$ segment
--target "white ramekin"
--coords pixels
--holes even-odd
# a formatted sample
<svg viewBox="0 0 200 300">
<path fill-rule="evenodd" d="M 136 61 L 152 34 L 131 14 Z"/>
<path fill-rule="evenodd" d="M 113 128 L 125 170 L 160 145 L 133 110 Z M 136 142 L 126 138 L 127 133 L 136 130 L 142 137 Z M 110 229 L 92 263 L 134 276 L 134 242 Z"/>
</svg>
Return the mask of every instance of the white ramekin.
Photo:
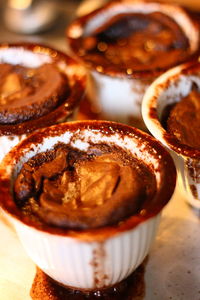
<svg viewBox="0 0 200 300">
<path fill-rule="evenodd" d="M 37 265 L 46 273 L 55 280 L 64 285 L 78 289 L 94 290 L 111 286 L 125 278 L 141 264 L 147 254 L 153 241 L 160 218 L 161 210 L 170 199 L 174 190 L 176 179 L 176 170 L 172 159 L 166 150 L 152 137 L 133 128 L 118 123 L 102 121 L 79 121 L 57 125 L 35 132 L 10 151 L 3 160 L 0 167 L 0 206 L 14 225 L 21 241 L 28 254 Z M 134 156 L 141 160 L 151 168 L 156 177 L 157 191 L 152 201 L 144 203 L 139 213 L 116 225 L 95 229 L 79 231 L 63 229 L 45 224 L 39 225 L 22 214 L 13 200 L 12 189 L 13 182 L 23 163 L 36 154 L 51 149 L 57 142 L 63 142 L 81 150 L 86 151 L 90 143 L 104 143 L 112 146 L 116 145 L 125 149 L 130 156 Z"/>
<path fill-rule="evenodd" d="M 161 123 L 162 115 L 165 108 L 169 105 L 180 101 L 184 97 L 188 95 L 192 89 L 194 83 L 200 90 L 200 63 L 196 61 L 181 65 L 170 70 L 158 78 L 148 89 L 144 97 L 142 105 L 142 114 L 146 125 L 149 130 L 161 143 L 167 147 L 174 159 L 182 186 L 182 191 L 186 193 L 188 202 L 195 208 L 200 208 L 200 179 L 199 175 L 200 157 L 200 151 L 188 146 L 184 145 L 179 142 L 170 134 L 164 129 Z"/>
<path fill-rule="evenodd" d="M 138 13 L 149 14 L 155 12 L 160 12 L 168 16 L 179 25 L 185 35 L 188 39 L 190 47 L 190 52 L 188 58 L 198 50 L 199 46 L 199 30 L 195 23 L 187 13 L 181 8 L 176 5 L 171 4 L 151 2 L 140 0 L 123 0 L 121 1 L 112 1 L 101 8 L 85 16 L 76 19 L 68 28 L 66 33 L 68 42 L 71 50 L 86 67 L 88 72 L 88 83 L 87 90 L 89 98 L 93 108 L 100 113 L 101 118 L 124 123 L 143 129 L 146 128 L 141 115 L 141 104 L 143 96 L 148 86 L 153 82 L 156 77 L 165 72 L 167 68 L 157 70 L 139 71 L 132 70 L 128 68 L 123 72 L 114 68 L 110 65 L 108 70 L 105 65 L 99 66 L 92 63 L 88 64 L 79 54 L 79 48 L 81 48 L 81 39 L 85 37 L 89 36 L 114 16 L 119 14 Z M 181 63 L 179 60 L 174 66 Z"/>
<path fill-rule="evenodd" d="M 84 93 L 86 76 L 83 67 L 73 59 L 63 53 L 44 45 L 38 44 L 33 44 L 25 42 L 27 43 L 9 44 L 5 43 L 0 45 L 0 63 L 7 63 L 15 65 L 21 65 L 30 68 L 35 68 L 41 66 L 42 64 L 49 63 L 57 64 L 58 68 L 65 74 L 68 80 L 70 88 L 70 93 L 63 102 L 49 113 L 41 117 L 28 121 L 16 124 L 0 124 L 0 161 L 10 149 L 32 132 L 38 129 L 58 123 L 73 119 L 77 109 L 77 107 Z"/>
</svg>

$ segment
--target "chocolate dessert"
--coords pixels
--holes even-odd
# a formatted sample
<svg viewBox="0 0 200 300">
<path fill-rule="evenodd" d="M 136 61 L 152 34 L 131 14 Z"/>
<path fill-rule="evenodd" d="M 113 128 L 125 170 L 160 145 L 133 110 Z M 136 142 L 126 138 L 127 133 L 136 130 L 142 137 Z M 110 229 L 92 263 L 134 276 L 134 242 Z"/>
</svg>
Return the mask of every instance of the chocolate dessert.
<svg viewBox="0 0 200 300">
<path fill-rule="evenodd" d="M 50 225 L 70 229 L 88 229 L 101 227 L 115 224 L 139 212 L 143 204 L 147 199 L 151 199 L 156 194 L 156 181 L 155 176 L 149 167 L 134 157 L 131 158 L 126 151 L 116 146 L 110 146 L 103 144 L 91 145 L 86 152 L 71 147 L 63 143 L 59 143 L 51 150 L 38 154 L 30 159 L 24 164 L 15 181 L 14 188 L 15 200 L 18 206 L 26 216 L 37 222 L 43 222 Z"/>
<path fill-rule="evenodd" d="M 85 87 L 85 72 L 78 62 L 67 55 L 57 50 L 41 44 L 23 43 L 15 44 L 0 44 L 0 137 L 5 136 L 14 137 L 16 142 L 35 130 L 49 126 L 58 123 L 67 121 L 74 114 L 79 103 L 83 95 Z M 17 143 L 10 145 L 9 139 L 5 139 L 8 144 L 6 148 L 9 149 Z M 2 156 L 5 155 L 6 151 L 2 151 Z"/>
<path fill-rule="evenodd" d="M 176 173 L 172 158 L 167 152 L 155 139 L 139 130 L 122 124 L 106 121 L 94 121 L 67 122 L 37 131 L 25 139 L 12 150 L 3 160 L 0 166 L 0 205 L 13 222 L 17 232 L 28 254 L 40 269 L 57 282 L 71 289 L 91 292 L 109 288 L 122 281 L 132 273 L 142 262 L 148 253 L 160 219 L 160 212 L 171 197 L 175 187 Z"/>
<path fill-rule="evenodd" d="M 125 13 L 117 14 L 87 37 L 87 34 L 80 37 L 76 42 L 72 43 L 72 47 L 79 56 L 83 58 L 88 65 L 101 67 L 105 70 L 109 71 L 115 70 L 130 74 L 134 71 L 157 70 L 168 68 L 185 60 L 189 54 L 190 50 L 189 41 L 178 24 L 171 18 L 165 14 L 160 12 L 154 12 L 149 14 L 137 13 Z"/>
<path fill-rule="evenodd" d="M 69 86 L 67 77 L 58 68 L 55 64 L 44 64 L 37 68 L 28 68 L 21 65 L 14 65 L 6 63 L 0 63 L 0 124 L 14 124 L 23 122 L 34 118 L 38 118 L 48 113 L 60 104 L 69 96 Z"/>
<path fill-rule="evenodd" d="M 200 142 L 199 138 L 200 134 L 200 92 L 194 88 L 189 94 L 171 107 L 168 107 L 169 113 L 168 111 L 168 116 L 165 117 L 166 121 L 166 128 L 169 133 L 176 137 L 177 140 L 181 143 L 196 149 L 200 149 Z"/>
</svg>

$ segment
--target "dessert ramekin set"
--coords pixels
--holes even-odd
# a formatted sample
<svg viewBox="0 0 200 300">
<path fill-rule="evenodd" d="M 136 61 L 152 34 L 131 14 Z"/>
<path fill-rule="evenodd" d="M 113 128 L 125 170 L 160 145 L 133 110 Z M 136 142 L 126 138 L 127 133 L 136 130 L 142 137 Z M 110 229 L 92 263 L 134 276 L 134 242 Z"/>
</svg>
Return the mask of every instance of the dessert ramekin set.
<svg viewBox="0 0 200 300">
<path fill-rule="evenodd" d="M 21 65 L 32 70 L 46 64 L 54 64 L 67 79 L 69 89 L 66 99 L 62 100 L 52 111 L 37 118 L 14 124 L 6 124 L 0 125 L 1 160 L 0 171 L 0 207 L 14 226 L 27 253 L 39 268 L 60 284 L 76 289 L 84 290 L 97 290 L 112 286 L 126 278 L 139 266 L 147 255 L 156 233 L 162 210 L 172 197 L 176 183 L 176 171 L 173 160 L 167 150 L 153 137 L 133 127 L 112 121 L 121 121 L 131 124 L 130 120 L 137 120 L 140 128 L 145 128 L 141 115 L 141 104 L 142 98 L 145 93 L 142 111 L 145 123 L 150 132 L 171 152 L 179 172 L 183 175 L 184 186 L 187 190 L 189 202 L 196 207 L 200 207 L 198 200 L 200 192 L 198 172 L 199 160 L 199 151 L 190 148 L 179 144 L 168 134 L 161 124 L 161 119 L 163 111 L 167 105 L 178 101 L 189 93 L 194 83 L 200 88 L 199 65 L 186 64 L 164 73 L 166 68 L 136 72 L 129 70 L 125 74 L 121 72 L 111 72 L 93 65 L 85 72 L 85 63 L 80 59 L 78 63 L 72 58 L 54 49 L 41 45 L 19 44 L 17 45 L 1 45 L 0 50 L 0 64 Z M 98 228 L 80 230 L 55 226 L 37 221 L 22 210 L 15 199 L 14 186 L 16 178 L 24 164 L 38 154 L 47 153 L 61 142 L 79 151 L 87 152 L 90 145 L 101 145 L 123 149 L 130 159 L 136 159 L 148 167 L 155 179 L 156 191 L 151 200 L 142 202 L 137 212 L 131 216 L 112 225 Z M 186 13 L 179 7 L 172 5 L 142 1 L 135 1 L 125 0 L 113 2 L 96 11 L 73 22 L 67 31 L 68 39 L 72 51 L 76 52 L 79 39 L 92 34 L 112 18 L 117 19 L 117 15 L 134 14 L 152 14 L 160 12 L 177 23 L 181 31 L 187 37 L 189 50 L 187 59 L 196 55 L 199 45 L 199 34 L 196 25 Z M 101 109 L 101 117 L 107 118 L 107 121 L 92 120 L 86 121 L 76 121 L 76 110 L 85 90 L 87 75 L 89 79 L 87 93 L 92 104 Z M 162 76 L 152 83 L 155 78 L 163 72 Z"/>
</svg>

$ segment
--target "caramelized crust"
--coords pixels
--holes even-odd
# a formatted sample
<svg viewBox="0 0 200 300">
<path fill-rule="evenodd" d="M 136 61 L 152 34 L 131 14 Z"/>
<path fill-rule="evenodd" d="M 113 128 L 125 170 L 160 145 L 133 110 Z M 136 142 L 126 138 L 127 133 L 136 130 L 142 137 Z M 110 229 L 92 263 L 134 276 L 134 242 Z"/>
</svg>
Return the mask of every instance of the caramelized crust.
<svg viewBox="0 0 200 300">
<path fill-rule="evenodd" d="M 155 179 L 149 168 L 134 158 L 130 159 L 125 151 L 119 148 L 102 145 L 91 146 L 86 153 L 69 147 L 63 144 L 58 144 L 54 149 L 47 152 L 39 154 L 25 163 L 16 180 L 14 188 L 16 202 L 23 212 L 40 221 L 55 226 L 66 228 L 79 229 L 98 228 L 103 226 L 116 224 L 121 221 L 138 212 L 144 201 L 148 198 L 152 198 L 156 190 L 156 184 Z"/>
<path fill-rule="evenodd" d="M 174 105 L 174 106 L 170 111 L 169 116 L 167 120 L 167 130 L 178 139 L 181 143 L 200 150 L 200 141 L 199 137 L 200 135 L 200 93 L 196 90 L 192 90 L 188 96 L 184 97 L 181 101 Z"/>
<path fill-rule="evenodd" d="M 141 13 L 119 14 L 113 17 L 106 23 L 88 36 L 81 37 L 77 43 L 73 45 L 78 53 L 88 65 L 102 66 L 102 70 L 106 69 L 107 70 L 115 69 L 130 74 L 136 71 L 158 70 L 168 68 L 186 59 L 189 54 L 190 56 L 190 49 L 188 40 L 180 27 L 173 19 L 162 13 L 157 12 L 145 15 Z"/>
<path fill-rule="evenodd" d="M 66 99 L 69 94 L 69 87 L 67 77 L 53 64 L 45 64 L 37 68 L 27 68 L 20 65 L 0 64 L 0 124 L 14 124 L 19 123 L 36 118 L 38 118 L 46 114 L 59 105 L 62 101 Z"/>
</svg>

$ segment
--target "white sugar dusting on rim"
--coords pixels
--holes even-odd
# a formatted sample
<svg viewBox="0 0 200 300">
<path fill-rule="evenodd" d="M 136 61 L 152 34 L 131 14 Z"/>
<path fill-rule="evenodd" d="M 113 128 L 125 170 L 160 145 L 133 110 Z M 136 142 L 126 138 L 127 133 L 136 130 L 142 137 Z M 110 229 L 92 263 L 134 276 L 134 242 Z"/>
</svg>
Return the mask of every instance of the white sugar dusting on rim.
<svg viewBox="0 0 200 300">
<path fill-rule="evenodd" d="M 84 151 L 87 151 L 91 143 L 94 144 L 99 144 L 104 143 L 112 146 L 116 145 L 125 150 L 130 152 L 134 157 L 141 160 L 148 165 L 154 169 L 158 188 L 160 185 L 161 179 L 161 175 L 159 166 L 161 165 L 161 159 L 156 149 L 152 148 L 149 153 L 149 145 L 148 141 L 142 140 L 137 135 L 134 137 L 129 137 L 127 136 L 123 137 L 118 133 L 107 135 L 101 132 L 88 130 L 89 129 L 83 129 L 72 132 L 67 130 L 66 132 L 57 136 L 51 136 L 45 137 L 41 143 L 36 144 L 30 143 L 29 146 L 22 150 L 21 153 L 20 159 L 16 161 L 13 158 L 13 152 L 4 162 L 5 165 L 11 164 L 13 168 L 6 168 L 6 172 L 8 176 L 12 173 L 14 179 L 24 163 L 29 159 L 35 155 L 39 153 L 44 152 L 53 148 L 57 143 L 62 142 L 69 145 L 74 148 Z"/>
<path fill-rule="evenodd" d="M 21 65 L 25 67 L 32 68 L 36 68 L 46 63 L 51 63 L 53 59 L 49 56 L 45 54 L 41 53 L 34 53 L 33 51 L 27 50 L 22 47 L 13 47 L 11 48 L 4 48 L 0 49 L 0 63 L 7 63 L 15 65 Z"/>
</svg>

